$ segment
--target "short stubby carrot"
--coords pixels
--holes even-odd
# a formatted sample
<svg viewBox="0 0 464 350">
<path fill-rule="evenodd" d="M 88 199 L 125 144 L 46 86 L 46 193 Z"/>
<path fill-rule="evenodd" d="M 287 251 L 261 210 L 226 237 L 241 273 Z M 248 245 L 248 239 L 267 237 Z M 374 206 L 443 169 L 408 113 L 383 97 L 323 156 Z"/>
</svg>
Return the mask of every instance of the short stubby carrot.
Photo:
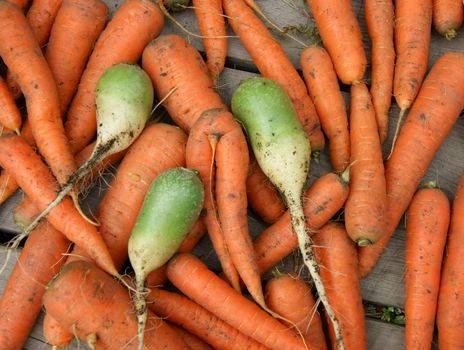
<svg viewBox="0 0 464 350">
<path fill-rule="evenodd" d="M 462 273 L 464 266 L 464 256 L 462 252 L 464 245 L 464 176 L 462 176 L 456 191 L 452 209 L 452 213 L 451 220 L 442 267 L 437 313 L 438 339 L 438 343 L 440 350 L 447 350 L 458 349 L 464 347 L 464 332 L 462 332 L 464 321 L 464 300 L 462 296 L 464 289 L 464 277 Z"/>
<path fill-rule="evenodd" d="M 12 96 L 9 91 L 7 86 L 4 80 L 0 77 L 0 124 L 9 129 L 14 130 L 18 133 L 20 129 L 22 121 L 21 114 Z"/>
<path fill-rule="evenodd" d="M 306 219 L 306 223 L 310 231 L 314 233 L 331 219 L 343 206 L 348 196 L 349 190 L 348 184 L 342 180 L 339 176 L 333 173 L 329 173 L 322 176 L 313 183 L 306 192 L 304 198 L 304 212 Z M 254 248 L 257 258 L 258 265 L 260 273 L 263 274 L 277 264 L 285 257 L 298 247 L 298 240 L 292 229 L 289 212 L 287 211 L 280 219 L 261 233 L 254 242 Z"/>
<path fill-rule="evenodd" d="M 358 248 L 360 271 L 361 276 L 365 276 L 373 269 L 411 200 L 415 191 L 436 153 L 448 135 L 464 107 L 464 53 L 450 52 L 444 55 L 435 63 L 426 79 L 416 100 L 399 134 L 395 148 L 385 167 L 387 195 L 387 228 L 383 237 L 375 244 L 365 247 Z"/>
<path fill-rule="evenodd" d="M 306 0 L 313 15 L 324 45 L 333 61 L 336 72 L 341 81 L 346 84 L 350 84 L 361 81 L 364 75 L 367 62 L 366 56 L 362 41 L 362 37 L 358 21 L 350 0 Z"/>
<path fill-rule="evenodd" d="M 288 94 L 297 113 L 299 119 L 304 129 L 310 140 L 312 151 L 320 151 L 324 148 L 325 140 L 320 128 L 320 122 L 315 107 L 308 94 L 305 84 L 279 43 L 272 35 L 264 24 L 257 16 L 251 8 L 242 0 L 223 0 L 224 11 L 228 17 L 229 24 L 233 30 L 239 37 L 242 43 L 250 55 L 254 63 L 263 76 L 273 80 L 280 84 Z"/>
<path fill-rule="evenodd" d="M 56 84 L 34 36 L 22 12 L 15 6 L 6 1 L 0 0 L 0 55 L 9 69 L 18 76 L 18 82 L 25 96 L 28 115 L 35 141 L 40 152 L 46 160 L 56 178 L 60 184 L 65 183 L 70 175 L 77 169 L 63 127 L 60 110 Z"/>
<path fill-rule="evenodd" d="M 449 41 L 457 36 L 457 31 L 462 25 L 464 21 L 464 6 L 462 1 L 458 0 L 433 0 L 433 23 L 434 27 L 440 34 L 445 36 Z"/>
<path fill-rule="evenodd" d="M 336 173 L 342 173 L 350 163 L 350 140 L 348 128 L 348 121 L 345 104 L 333 65 L 332 61 L 326 50 L 321 47 L 311 47 L 304 50 L 301 55 L 301 66 L 306 84 L 310 95 L 316 108 L 324 133 L 328 137 L 330 145 L 330 158 L 333 168 Z"/>
<path fill-rule="evenodd" d="M 144 69 L 150 76 L 157 96 L 159 100 L 165 98 L 163 105 L 175 123 L 188 133 L 203 111 L 213 108 L 227 108 L 215 90 L 214 85 L 206 65 L 198 51 L 183 38 L 176 35 L 166 35 L 158 38 L 150 43 L 143 52 L 142 64 Z"/>
<path fill-rule="evenodd" d="M 159 35 L 164 25 L 164 16 L 156 4 L 147 0 L 126 0 L 119 8 L 98 39 L 80 81 L 79 86 L 68 111 L 65 127 L 73 153 L 76 153 L 85 147 L 95 135 L 96 129 L 95 89 L 98 81 L 105 70 L 113 65 L 120 63 L 136 63 L 139 59 L 145 46 L 151 40 Z"/>
<path fill-rule="evenodd" d="M 58 12 L 51 31 L 45 55 L 46 58 L 57 84 L 60 103 L 61 112 L 65 113 L 68 105 L 77 88 L 80 78 L 96 41 L 106 23 L 108 12 L 107 6 L 101 0 L 64 0 Z"/>
<path fill-rule="evenodd" d="M 388 136 L 388 130 L 389 112 L 391 104 L 395 62 L 394 33 L 394 27 L 395 23 L 394 14 L 394 8 L 392 0 L 365 0 L 365 14 L 368 33 L 371 43 L 371 87 L 370 91 L 372 98 L 372 102 L 375 108 L 381 144 L 385 141 Z"/>
<path fill-rule="evenodd" d="M 259 308 L 259 306 L 241 295 L 211 271 L 197 258 L 190 254 L 178 254 L 168 263 L 167 274 L 170 281 L 189 298 L 227 323 L 242 333 L 254 339 L 270 349 L 306 349 L 299 335 Z"/>
<path fill-rule="evenodd" d="M 433 187 L 420 189 L 414 196 L 409 207 L 406 218 L 406 240 L 405 273 L 406 298 L 405 303 L 406 329 L 406 350 L 431 349 L 434 329 L 440 283 L 440 274 L 444 249 L 450 220 L 450 207 L 448 198 L 442 191 Z"/>
</svg>

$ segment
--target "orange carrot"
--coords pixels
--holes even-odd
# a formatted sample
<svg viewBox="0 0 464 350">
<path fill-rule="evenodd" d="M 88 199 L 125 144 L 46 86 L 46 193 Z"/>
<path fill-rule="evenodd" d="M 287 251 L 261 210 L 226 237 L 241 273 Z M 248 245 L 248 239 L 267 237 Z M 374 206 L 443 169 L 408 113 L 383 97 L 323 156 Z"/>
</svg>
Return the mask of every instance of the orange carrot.
<svg viewBox="0 0 464 350">
<path fill-rule="evenodd" d="M 194 226 L 189 232 L 181 245 L 178 250 L 178 252 L 184 253 L 188 253 L 189 252 L 195 247 L 199 240 L 203 237 L 206 232 L 206 228 L 204 223 L 201 217 L 200 217 Z"/>
<path fill-rule="evenodd" d="M 320 129 L 320 123 L 314 105 L 309 96 L 304 83 L 291 62 L 282 48 L 266 27 L 247 4 L 242 0 L 223 0 L 224 10 L 229 19 L 229 23 L 233 30 L 239 37 L 242 43 L 250 55 L 253 61 L 263 76 L 273 80 L 280 84 L 285 90 L 291 99 L 301 123 L 310 140 L 312 151 L 319 151 L 323 149 L 325 141 L 322 133 Z"/>
<path fill-rule="evenodd" d="M 50 35 L 51 30 L 57 14 L 59 10 L 63 0 L 34 0 L 27 14 L 27 19 L 35 36 L 40 47 L 44 47 L 48 40 Z"/>
<path fill-rule="evenodd" d="M 457 36 L 457 31 L 462 25 L 464 21 L 464 9 L 463 2 L 459 0 L 433 0 L 433 23 L 435 28 L 440 34 L 445 36 L 449 41 Z"/>
<path fill-rule="evenodd" d="M 407 350 L 431 348 L 434 329 L 440 282 L 440 273 L 443 255 L 450 219 L 450 211 L 449 200 L 442 191 L 432 185 L 428 188 L 419 190 L 414 196 L 407 212 L 406 229 L 405 283 L 406 287 L 405 315 L 407 320 L 405 333 Z"/>
<path fill-rule="evenodd" d="M 43 329 L 44 337 L 48 343 L 59 348 L 64 348 L 70 344 L 74 337 L 73 333 L 68 331 L 57 321 L 51 316 L 47 313 L 44 318 L 43 325 Z"/>
<path fill-rule="evenodd" d="M 163 14 L 156 4 L 147 0 L 126 0 L 119 8 L 100 36 L 97 42 L 79 83 L 79 87 L 69 109 L 65 126 L 66 132 L 68 136 L 72 151 L 76 153 L 85 147 L 94 136 L 96 129 L 95 89 L 98 81 L 105 70 L 114 64 L 123 63 L 135 63 L 139 60 L 143 49 L 149 41 L 158 36 L 162 29 L 164 22 Z"/>
<path fill-rule="evenodd" d="M 168 264 L 167 274 L 170 281 L 188 297 L 242 333 L 252 338 L 271 349 L 305 349 L 304 344 L 297 334 L 263 311 L 258 306 L 241 295 L 207 268 L 199 259 L 189 254 L 178 254 Z"/>
<path fill-rule="evenodd" d="M 462 273 L 464 266 L 464 256 L 461 249 L 464 245 L 464 230 L 463 226 L 464 202 L 464 175 L 460 181 L 456 192 L 452 210 L 452 214 L 451 221 L 443 264 L 442 269 L 437 314 L 438 338 L 439 346 L 440 350 L 445 350 L 458 349 L 464 347 L 464 332 L 462 332 L 462 326 L 464 323 L 464 305 L 462 295 L 464 288 L 464 281 Z"/>
<path fill-rule="evenodd" d="M 178 335 L 186 344 L 188 344 L 190 349 L 193 350 L 213 350 L 213 348 L 211 347 L 196 336 L 183 329 L 183 328 L 171 323 L 167 322 L 169 325 Z"/>
<path fill-rule="evenodd" d="M 313 296 L 311 290 L 304 280 L 294 273 L 277 276 L 271 279 L 266 283 L 265 294 L 267 304 L 271 310 L 291 321 L 296 325 L 305 339 L 308 349 L 326 350 L 327 348 L 325 337 L 322 327 L 322 322 Z M 293 325 L 287 324 L 290 328 Z"/>
<path fill-rule="evenodd" d="M 0 123 L 4 126 L 12 130 L 15 130 L 19 135 L 19 130 L 21 126 L 22 118 L 19 110 L 15 103 L 15 102 L 9 91 L 7 86 L 3 79 L 0 76 Z"/>
<path fill-rule="evenodd" d="M 60 108 L 63 114 L 66 110 L 68 105 L 77 88 L 78 83 L 94 45 L 106 22 L 108 11 L 107 7 L 101 0 L 64 0 L 58 12 L 52 28 L 45 56 L 55 79 L 57 84 L 60 103 Z"/>
<path fill-rule="evenodd" d="M 382 238 L 375 244 L 365 247 L 358 248 L 360 273 L 362 277 L 367 275 L 374 267 L 398 224 L 423 176 L 439 148 L 451 130 L 464 106 L 464 53 L 449 52 L 440 58 L 435 64 L 427 77 L 415 102 L 399 134 L 395 148 L 385 167 L 387 195 L 387 229 Z"/>
<path fill-rule="evenodd" d="M 328 298 L 335 311 L 338 320 L 339 320 L 346 349 L 366 349 L 366 335 L 364 315 L 358 274 L 357 257 L 355 244 L 351 241 L 342 225 L 334 223 L 329 223 L 320 230 L 313 238 L 315 254 L 321 268 L 320 272 L 325 285 Z M 334 336 L 331 324 L 329 324 L 330 335 L 332 343 L 335 344 Z"/>
<path fill-rule="evenodd" d="M 367 62 L 366 56 L 362 41 L 362 37 L 358 22 L 350 0 L 306 0 L 313 15 L 324 45 L 331 57 L 338 76 L 344 84 L 350 84 L 361 81 L 364 75 Z"/>
<path fill-rule="evenodd" d="M 304 212 L 306 219 L 306 223 L 311 232 L 314 232 L 327 223 L 342 207 L 348 196 L 349 189 L 347 184 L 337 175 L 333 173 L 329 173 L 322 176 L 313 183 L 305 193 Z M 257 258 L 260 273 L 263 274 L 298 247 L 298 240 L 293 231 L 288 210 L 279 220 L 260 234 L 254 242 L 254 248 Z"/>
<path fill-rule="evenodd" d="M 366 0 L 365 5 L 365 12 L 367 28 L 371 43 L 371 90 L 372 102 L 375 109 L 381 144 L 385 141 L 388 136 L 388 128 L 389 112 L 391 104 L 395 59 L 395 53 L 393 37 L 394 33 L 394 8 L 392 0 Z"/>
<path fill-rule="evenodd" d="M 18 188 L 16 181 L 12 178 L 8 172 L 2 171 L 0 175 L 0 204 L 1 204 L 9 198 Z"/>
<path fill-rule="evenodd" d="M 230 349 L 232 343 L 236 349 L 266 349 L 265 347 L 254 340 L 244 335 L 224 321 L 194 302 L 180 295 L 159 289 L 154 288 L 148 296 L 149 308 L 158 315 L 184 328 L 204 341 L 211 345 L 214 349 L 225 350 Z"/>
<path fill-rule="evenodd" d="M 304 79 L 311 97 L 314 103 L 321 122 L 322 128 L 329 140 L 330 144 L 330 158 L 333 168 L 336 173 L 342 173 L 350 163 L 350 141 L 348 129 L 348 120 L 344 100 L 341 94 L 336 74 L 330 57 L 324 48 L 320 47 L 311 47 L 304 50 L 301 55 L 301 65 L 303 72 Z"/>
</svg>

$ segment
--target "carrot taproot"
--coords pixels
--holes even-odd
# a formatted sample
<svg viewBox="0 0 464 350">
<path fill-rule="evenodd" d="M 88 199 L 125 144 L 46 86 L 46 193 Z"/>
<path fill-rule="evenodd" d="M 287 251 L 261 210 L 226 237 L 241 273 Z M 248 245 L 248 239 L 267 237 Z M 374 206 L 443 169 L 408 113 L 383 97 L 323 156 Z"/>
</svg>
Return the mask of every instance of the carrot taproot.
<svg viewBox="0 0 464 350">
<path fill-rule="evenodd" d="M 333 168 L 336 173 L 342 173 L 350 163 L 350 139 L 348 129 L 348 121 L 345 103 L 340 91 L 340 89 L 332 61 L 326 50 L 321 47 L 309 47 L 302 52 L 301 57 L 301 66 L 306 84 L 310 95 L 313 101 L 321 123 L 322 128 L 330 143 L 330 160 Z"/>
<path fill-rule="evenodd" d="M 431 349 L 432 343 L 440 282 L 440 274 L 444 249 L 450 220 L 450 208 L 449 201 L 445 194 L 437 188 L 435 184 L 431 184 L 426 188 L 420 189 L 414 196 L 407 212 L 406 229 L 405 281 L 406 291 L 405 309 L 406 323 L 406 350 L 419 349 Z"/>
<path fill-rule="evenodd" d="M 21 128 L 22 118 L 20 112 L 13 98 L 10 93 L 6 84 L 0 76 L 0 122 L 3 126 L 15 131 L 19 134 L 20 126 Z"/>
<path fill-rule="evenodd" d="M 313 236 L 316 257 L 321 267 L 320 273 L 327 287 L 326 291 L 330 302 L 333 306 L 341 327 L 346 349 L 366 349 L 366 336 L 364 310 L 363 309 L 358 271 L 356 246 L 350 239 L 343 225 L 335 223 L 329 223 L 320 229 L 318 233 Z M 332 326 L 329 324 L 329 332 L 333 345 L 335 340 Z"/>
<path fill-rule="evenodd" d="M 362 37 L 359 25 L 350 0 L 324 0 L 307 0 L 310 9 L 315 21 L 324 45 L 328 52 L 332 60 L 338 76 L 343 83 L 350 84 L 361 81 L 364 75 L 367 62 L 366 56 L 362 41 Z"/>
<path fill-rule="evenodd" d="M 164 22 L 164 18 L 160 9 L 155 3 L 147 0 L 126 0 L 119 8 L 98 39 L 81 78 L 78 89 L 68 110 L 65 128 L 71 146 L 71 150 L 75 153 L 84 148 L 94 136 L 97 127 L 96 122 L 95 89 L 99 79 L 107 68 L 119 63 L 136 63 L 140 58 L 142 51 L 149 41 L 158 36 L 162 29 Z"/>
<path fill-rule="evenodd" d="M 221 350 L 225 350 L 230 348 L 231 344 L 238 349 L 265 349 L 265 347 L 242 333 L 196 303 L 178 294 L 156 288 L 153 288 L 148 296 L 149 308 L 158 315 L 165 318 L 178 325 L 195 335 L 216 349 Z"/>
<path fill-rule="evenodd" d="M 371 41 L 371 87 L 370 91 L 372 98 L 372 102 L 375 109 L 380 138 L 381 144 L 388 138 L 388 130 L 389 112 L 391 104 L 395 62 L 394 33 L 394 27 L 395 23 L 393 2 L 390 0 L 366 0 L 365 5 L 365 11 L 366 23 L 369 37 Z"/>
<path fill-rule="evenodd" d="M 463 301 L 462 294 L 464 287 L 464 280 L 462 274 L 464 263 L 462 249 L 464 242 L 463 216 L 464 212 L 464 176 L 462 176 L 456 191 L 452 209 L 451 220 L 442 268 L 437 311 L 438 343 L 440 350 L 448 350 L 460 348 L 464 346 L 464 334 L 462 330 L 464 323 Z"/>
<path fill-rule="evenodd" d="M 294 323 L 305 339 L 306 343 L 308 349 L 316 349 L 323 350 L 327 349 L 325 337 L 322 326 L 322 321 L 310 288 L 302 278 L 294 273 L 290 273 L 277 276 L 267 281 L 265 288 L 265 294 L 266 302 L 270 309 Z"/>
<path fill-rule="evenodd" d="M 65 113 L 68 105 L 77 88 L 81 76 L 94 45 L 105 24 L 108 13 L 108 8 L 101 0 L 64 0 L 56 16 L 50 35 L 45 55 L 46 58 L 57 84 L 61 112 Z"/>
<path fill-rule="evenodd" d="M 132 311 L 132 304 L 128 290 L 91 263 L 82 261 L 75 261 L 65 266 L 49 286 L 43 298 L 44 305 L 48 313 L 68 330 L 72 332 L 73 328 L 78 337 L 85 340 L 91 335 L 96 333 L 101 347 L 110 350 L 123 349 L 136 349 L 136 341 L 137 323 L 135 315 Z M 150 311 L 148 321 L 148 325 L 145 335 L 145 345 L 150 349 L 188 349 L 188 347 L 167 324 Z"/>
<path fill-rule="evenodd" d="M 242 333 L 254 339 L 270 349 L 305 349 L 304 344 L 298 334 L 267 314 L 255 304 L 244 297 L 206 267 L 199 259 L 192 255 L 183 253 L 176 256 L 167 264 L 167 275 L 169 280 L 188 297 Z M 240 312 L 234 312 L 230 310 L 240 310 Z M 190 276 L 186 281 L 185 276 Z M 243 322 L 244 318 L 248 322 Z"/>
<path fill-rule="evenodd" d="M 464 21 L 464 9 L 463 2 L 459 0 L 433 0 L 433 23 L 434 27 L 440 34 L 444 36 L 449 40 L 450 40 L 456 37 L 458 33 L 457 32 L 462 25 Z"/>
<path fill-rule="evenodd" d="M 464 107 L 464 53 L 450 52 L 445 54 L 436 62 L 425 80 L 420 92 L 399 134 L 395 148 L 385 167 L 387 195 L 387 228 L 382 238 L 376 244 L 358 248 L 360 273 L 362 277 L 367 275 L 374 267 L 398 224 L 423 176 L 439 148 L 449 133 Z"/>
<path fill-rule="evenodd" d="M 70 175 L 77 169 L 63 128 L 56 85 L 51 72 L 44 58 L 26 19 L 19 9 L 6 1 L 0 0 L 0 55 L 9 69 L 18 76 L 18 82 L 25 96 L 28 113 L 28 118 L 31 124 L 33 135 L 39 150 L 51 168 L 53 173 L 60 184 L 65 183 Z"/>
<path fill-rule="evenodd" d="M 349 189 L 348 184 L 339 176 L 333 173 L 329 173 L 322 176 L 313 183 L 307 190 L 304 196 L 304 212 L 307 226 L 312 234 L 320 228 L 328 222 L 342 207 L 348 197 Z M 257 237 L 254 242 L 254 248 L 257 258 L 260 273 L 263 274 L 298 247 L 298 240 L 292 229 L 291 220 L 288 210 L 277 222 L 270 226 Z"/>
<path fill-rule="evenodd" d="M 242 43 L 250 55 L 253 61 L 263 76 L 273 80 L 280 84 L 288 94 L 297 113 L 298 118 L 310 140 L 312 151 L 319 151 L 324 148 L 325 140 L 320 128 L 320 122 L 313 103 L 307 92 L 306 86 L 277 40 L 272 35 L 260 19 L 255 14 L 251 8 L 242 0 L 224 0 L 223 3 L 225 13 L 228 17 L 229 23 L 233 30 L 239 37 Z M 271 61 L 268 57 L 272 57 Z"/>
<path fill-rule="evenodd" d="M 350 177 L 350 192 L 345 207 L 345 223 L 348 234 L 360 247 L 374 243 L 384 234 L 386 225 L 385 215 L 386 205 L 386 187 L 382 151 L 379 137 L 374 108 L 372 104 L 369 91 L 364 83 L 351 85 L 350 123 L 351 160 Z"/>
<path fill-rule="evenodd" d="M 182 340 L 187 344 L 188 344 L 190 349 L 193 350 L 213 350 L 213 348 L 201 340 L 201 339 L 182 328 L 172 323 L 168 322 L 167 322 L 171 328 L 175 330 L 175 331 Z"/>
</svg>

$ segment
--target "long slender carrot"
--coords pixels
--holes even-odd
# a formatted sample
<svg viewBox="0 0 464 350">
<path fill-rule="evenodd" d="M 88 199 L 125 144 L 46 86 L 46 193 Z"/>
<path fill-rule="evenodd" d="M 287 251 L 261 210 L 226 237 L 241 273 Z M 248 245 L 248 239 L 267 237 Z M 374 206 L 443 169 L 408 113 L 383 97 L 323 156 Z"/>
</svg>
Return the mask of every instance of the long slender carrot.
<svg viewBox="0 0 464 350">
<path fill-rule="evenodd" d="M 308 189 L 305 194 L 304 211 L 307 226 L 311 232 L 315 232 L 324 225 L 341 209 L 348 196 L 349 189 L 347 183 L 342 180 L 339 176 L 333 173 L 329 173 L 322 176 L 313 183 Z M 260 234 L 254 242 L 254 248 L 257 258 L 260 273 L 263 274 L 298 247 L 298 240 L 292 229 L 290 217 L 288 210 L 279 220 Z"/>
<path fill-rule="evenodd" d="M 15 102 L 9 91 L 7 86 L 3 79 L 0 76 L 0 123 L 4 126 L 12 130 L 15 130 L 18 134 L 22 122 L 22 118 L 19 110 L 15 103 Z"/>
<path fill-rule="evenodd" d="M 462 247 L 464 247 L 464 229 L 463 225 L 464 203 L 464 175 L 460 180 L 453 203 L 451 221 L 441 275 L 437 313 L 438 341 L 440 350 L 445 350 L 458 349 L 464 347 L 464 334 L 461 327 L 464 323 L 464 299 L 461 297 L 464 289 L 464 279 L 462 273 L 464 266 L 464 256 L 462 252 Z"/>
<path fill-rule="evenodd" d="M 344 99 L 341 93 L 336 74 L 330 57 L 325 49 L 321 47 L 311 47 L 304 50 L 301 55 L 301 67 L 303 71 L 303 75 L 311 97 L 314 103 L 321 122 L 322 128 L 329 140 L 330 144 L 330 158 L 333 168 L 336 173 L 342 173 L 350 163 L 350 139 L 348 129 L 348 121 Z"/>
<path fill-rule="evenodd" d="M 419 190 L 414 196 L 407 212 L 406 231 L 405 281 L 406 291 L 405 311 L 406 319 L 406 350 L 431 349 L 434 329 L 440 282 L 440 274 L 443 254 L 450 220 L 450 208 L 449 201 L 445 194 L 434 186 Z"/>
<path fill-rule="evenodd" d="M 100 77 L 107 68 L 117 63 L 136 63 L 140 58 L 142 51 L 149 41 L 158 36 L 162 29 L 164 22 L 163 14 L 156 4 L 147 0 L 126 0 L 119 8 L 98 39 L 88 63 L 81 78 L 77 92 L 70 106 L 65 127 L 72 151 L 76 153 L 85 147 L 94 136 L 96 128 L 95 88 Z"/>
<path fill-rule="evenodd" d="M 204 342 L 196 336 L 185 330 L 183 328 L 171 323 L 167 322 L 171 328 L 175 330 L 175 331 L 182 340 L 187 344 L 188 344 L 190 349 L 193 350 L 213 350 L 213 348 Z"/>
<path fill-rule="evenodd" d="M 265 347 L 254 340 L 242 334 L 236 329 L 199 305 L 192 301 L 180 295 L 159 289 L 153 288 L 148 296 L 149 308 L 158 315 L 166 318 L 170 321 L 181 326 L 218 350 L 222 350 L 230 349 L 232 343 L 236 349 L 266 349 Z"/>
<path fill-rule="evenodd" d="M 272 35 L 260 19 L 255 14 L 251 8 L 242 0 L 223 0 L 224 10 L 229 20 L 229 24 L 233 30 L 239 37 L 242 43 L 250 55 L 253 61 L 263 76 L 273 80 L 280 84 L 285 90 L 291 99 L 301 123 L 311 142 L 311 150 L 316 151 L 323 150 L 325 141 L 321 131 L 318 117 L 314 105 L 309 96 L 304 83 L 279 43 Z"/>
<path fill-rule="evenodd" d="M 101 0 L 64 0 L 58 12 L 51 31 L 45 55 L 46 58 L 57 84 L 60 103 L 60 108 L 63 114 L 66 110 L 68 105 L 77 88 L 81 76 L 94 45 L 105 24 L 108 13 L 108 8 Z"/>
<path fill-rule="evenodd" d="M 464 6 L 462 1 L 458 0 L 433 0 L 433 23 L 435 28 L 440 34 L 445 36 L 449 41 L 457 36 L 457 31 L 462 25 L 464 21 Z"/>
<path fill-rule="evenodd" d="M 168 264 L 167 274 L 170 281 L 188 297 L 233 327 L 271 349 L 304 349 L 304 344 L 297 334 L 263 311 L 258 306 L 241 295 L 207 268 L 198 258 L 189 254 L 178 254 Z"/>
<path fill-rule="evenodd" d="M 385 141 L 388 136 L 388 128 L 389 112 L 391 104 L 394 72 L 395 61 L 394 34 L 394 8 L 392 0 L 366 0 L 365 5 L 365 14 L 368 33 L 371 41 L 371 91 L 372 100 L 376 113 L 377 121 L 381 144 Z"/>
<path fill-rule="evenodd" d="M 15 6 L 5 1 L 0 0 L 0 55 L 9 69 L 18 76 L 18 82 L 26 98 L 26 103 L 33 134 L 39 150 L 46 160 L 60 184 L 65 183 L 70 175 L 77 169 L 63 128 L 56 85 L 51 72 L 43 56 L 35 38 L 22 12 Z"/>
<path fill-rule="evenodd" d="M 420 92 L 399 134 L 395 148 L 385 167 L 387 192 L 387 228 L 384 236 L 375 244 L 365 247 L 358 248 L 360 272 L 361 276 L 368 274 L 374 267 L 398 224 L 423 176 L 439 148 L 451 130 L 464 106 L 464 53 L 449 52 L 442 56 L 435 64 L 425 80 Z"/>
</svg>

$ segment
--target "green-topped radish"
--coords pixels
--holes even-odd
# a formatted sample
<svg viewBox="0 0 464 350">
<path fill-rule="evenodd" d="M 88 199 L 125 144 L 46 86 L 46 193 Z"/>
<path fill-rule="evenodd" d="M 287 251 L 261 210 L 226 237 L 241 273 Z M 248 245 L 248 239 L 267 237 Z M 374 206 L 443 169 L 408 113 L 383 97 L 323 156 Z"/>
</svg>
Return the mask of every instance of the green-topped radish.
<svg viewBox="0 0 464 350">
<path fill-rule="evenodd" d="M 128 243 L 129 258 L 135 273 L 137 291 L 134 296 L 135 307 L 138 320 L 138 349 L 142 350 L 144 333 L 147 316 L 147 310 L 144 290 L 146 277 L 149 273 L 163 265 L 173 256 L 197 220 L 203 206 L 204 194 L 203 184 L 195 171 L 184 168 L 174 168 L 161 173 L 152 183 L 146 195 L 142 206 Z"/>
<path fill-rule="evenodd" d="M 279 84 L 271 80 L 263 78 L 252 78 L 242 82 L 232 97 L 232 110 L 235 117 L 243 124 L 257 160 L 261 168 L 271 181 L 281 192 L 287 203 L 290 213 L 293 230 L 297 233 L 299 245 L 305 264 L 308 268 L 314 281 L 320 298 L 326 309 L 328 315 L 333 322 L 338 341 L 339 349 L 344 349 L 343 341 L 340 328 L 334 312 L 328 301 L 312 247 L 312 242 L 308 234 L 303 211 L 303 192 L 309 170 L 311 152 L 310 143 L 298 119 L 290 98 Z"/>
</svg>

